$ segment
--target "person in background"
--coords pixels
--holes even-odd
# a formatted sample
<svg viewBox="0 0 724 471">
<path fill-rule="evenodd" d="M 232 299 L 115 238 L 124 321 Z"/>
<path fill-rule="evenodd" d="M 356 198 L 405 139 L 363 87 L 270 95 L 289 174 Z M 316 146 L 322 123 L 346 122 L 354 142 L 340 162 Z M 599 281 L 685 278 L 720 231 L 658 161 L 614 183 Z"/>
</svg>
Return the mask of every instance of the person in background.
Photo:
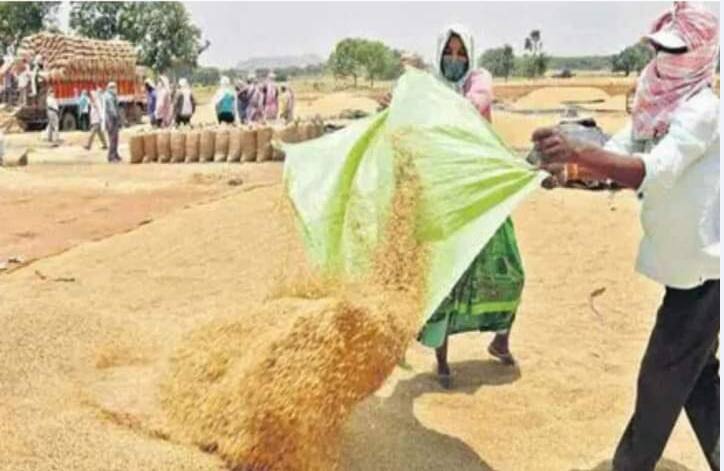
<svg viewBox="0 0 724 471">
<path fill-rule="evenodd" d="M 451 374 L 448 363 L 448 339 L 450 335 L 472 331 L 495 332 L 495 337 L 488 346 L 488 353 L 507 365 L 515 365 L 515 360 L 509 348 L 509 337 L 523 287 L 524 276 L 512 221 L 508 218 L 479 253 L 445 299 L 430 318 L 419 334 L 419 342 L 435 349 L 437 361 L 437 374 L 443 387 L 451 387 Z M 474 68 L 475 49 L 472 36 L 463 26 L 455 25 L 447 28 L 439 35 L 436 53 L 435 72 L 441 82 L 467 99 L 484 119 L 490 121 L 493 98 L 492 77 L 487 70 Z M 505 290 L 510 292 L 508 301 L 489 300 L 490 280 L 496 277 L 500 266 L 508 266 Z"/>
<path fill-rule="evenodd" d="M 89 124 L 90 102 L 88 94 L 86 90 L 83 90 L 78 100 L 79 124 L 79 128 L 85 131 L 89 129 Z"/>
<path fill-rule="evenodd" d="M 59 117 L 60 110 L 58 102 L 55 97 L 53 88 L 49 88 L 47 92 L 46 101 L 46 110 L 48 123 L 46 128 L 47 132 L 47 139 L 53 146 L 57 146 L 59 143 L 59 123 L 60 115 Z"/>
<path fill-rule="evenodd" d="M 117 86 L 115 82 L 110 82 L 107 87 L 103 102 L 104 116 L 104 121 L 108 135 L 109 142 L 108 151 L 108 163 L 118 163 L 122 160 L 118 152 L 119 134 L 121 126 L 121 119 L 119 105 L 117 95 Z"/>
<path fill-rule="evenodd" d="M 179 89 L 176 95 L 174 108 L 175 112 L 174 113 L 176 117 L 175 121 L 177 125 L 186 124 L 184 125 L 189 125 L 196 108 L 196 103 L 190 86 L 186 78 L 181 78 L 179 81 Z"/>
<path fill-rule="evenodd" d="M 246 109 L 246 118 L 247 122 L 260 122 L 264 117 L 263 109 L 264 99 L 263 93 L 260 86 L 257 83 L 256 74 L 250 74 L 247 80 L 248 102 Z"/>
<path fill-rule="evenodd" d="M 270 71 L 263 86 L 263 94 L 264 118 L 269 121 L 277 120 L 278 116 L 278 112 L 279 108 L 278 103 L 278 90 L 275 81 L 275 74 Z"/>
<path fill-rule="evenodd" d="M 105 150 L 108 147 L 104 133 L 102 120 L 103 116 L 103 111 L 101 103 L 102 98 L 101 97 L 102 91 L 99 89 L 91 92 L 89 101 L 90 115 L 90 131 L 87 143 L 84 147 L 86 150 L 90 150 L 95 136 L 98 135 L 101 142 L 101 149 Z"/>
<path fill-rule="evenodd" d="M 154 114 L 156 124 L 160 127 L 164 128 L 169 126 L 173 120 L 173 105 L 169 79 L 162 74 L 157 81 L 156 92 L 156 104 Z"/>
<path fill-rule="evenodd" d="M 29 97 L 36 97 L 37 95 L 40 74 L 43 68 L 43 58 L 39 53 L 33 60 L 32 68 L 30 74 L 30 88 Z"/>
<path fill-rule="evenodd" d="M 220 80 L 220 85 L 214 97 L 213 101 L 215 108 L 218 123 L 223 123 L 234 124 L 235 120 L 235 115 L 237 107 L 236 100 L 236 95 L 228 77 L 223 75 Z"/>
<path fill-rule="evenodd" d="M 236 89 L 237 95 L 237 113 L 239 120 L 241 124 L 245 124 L 247 121 L 247 110 L 249 103 L 249 96 L 251 84 L 251 80 L 247 77 L 247 82 L 240 80 L 237 83 Z"/>
<path fill-rule="evenodd" d="M 286 86 L 281 86 L 280 91 L 281 89 L 279 100 L 280 117 L 287 123 L 293 121 L 294 117 L 294 95 L 290 87 Z"/>
<path fill-rule="evenodd" d="M 19 63 L 17 75 L 18 79 L 19 105 L 23 106 L 27 105 L 30 85 L 31 75 L 27 64 L 24 60 Z"/>
<path fill-rule="evenodd" d="M 156 88 L 153 83 L 150 79 L 146 79 L 144 84 L 146 92 L 147 107 L 147 111 L 149 118 L 149 122 L 152 126 L 156 127 L 158 123 L 157 122 L 155 116 L 156 107 L 157 99 Z"/>
<path fill-rule="evenodd" d="M 532 136 L 534 144 L 543 157 L 543 167 L 559 179 L 564 165 L 577 165 L 635 191 L 640 199 L 643 233 L 636 264 L 638 271 L 666 288 L 640 368 L 634 412 L 614 453 L 613 471 L 652 471 L 661 457 L 674 426 L 684 409 L 711 469 L 720 470 L 720 386 L 718 353 L 720 320 L 720 172 L 719 99 L 712 88 L 719 51 L 719 19 L 715 14 L 684 2 L 676 2 L 673 8 L 656 20 L 646 39 L 656 53 L 639 77 L 630 121 L 601 148 L 572 140 L 553 128 L 537 129 Z"/>
</svg>

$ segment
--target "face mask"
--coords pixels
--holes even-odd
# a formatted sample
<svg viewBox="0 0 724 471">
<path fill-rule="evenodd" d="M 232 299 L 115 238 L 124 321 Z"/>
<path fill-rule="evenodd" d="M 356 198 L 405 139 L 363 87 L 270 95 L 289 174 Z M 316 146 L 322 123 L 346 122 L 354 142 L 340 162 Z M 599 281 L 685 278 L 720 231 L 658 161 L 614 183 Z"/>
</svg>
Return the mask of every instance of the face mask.
<svg viewBox="0 0 724 471">
<path fill-rule="evenodd" d="M 687 59 L 684 54 L 676 54 L 667 52 L 663 50 L 659 50 L 656 54 L 655 60 L 657 73 L 663 78 L 674 79 L 682 79 L 687 77 L 690 73 L 689 68 L 685 66 Z"/>
<path fill-rule="evenodd" d="M 456 82 L 460 80 L 464 75 L 466 71 L 467 67 L 467 62 L 451 56 L 443 56 L 442 63 L 442 71 L 445 78 L 451 81 Z"/>
</svg>

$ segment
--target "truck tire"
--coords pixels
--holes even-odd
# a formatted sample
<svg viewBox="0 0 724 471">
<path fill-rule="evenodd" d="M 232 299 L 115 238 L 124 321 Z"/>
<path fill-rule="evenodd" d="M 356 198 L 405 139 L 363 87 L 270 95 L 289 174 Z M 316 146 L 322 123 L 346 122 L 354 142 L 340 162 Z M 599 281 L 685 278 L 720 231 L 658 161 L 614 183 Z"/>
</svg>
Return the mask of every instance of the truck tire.
<svg viewBox="0 0 724 471">
<path fill-rule="evenodd" d="M 62 117 L 60 125 L 60 131 L 75 131 L 77 128 L 77 120 L 74 113 L 70 112 L 65 112 Z"/>
</svg>

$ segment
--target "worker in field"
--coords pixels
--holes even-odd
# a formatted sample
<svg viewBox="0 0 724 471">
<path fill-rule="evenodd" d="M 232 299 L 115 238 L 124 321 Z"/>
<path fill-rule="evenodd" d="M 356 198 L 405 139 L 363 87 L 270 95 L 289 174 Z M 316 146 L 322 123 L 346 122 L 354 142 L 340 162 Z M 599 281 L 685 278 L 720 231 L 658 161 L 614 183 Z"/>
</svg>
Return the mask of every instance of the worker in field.
<svg viewBox="0 0 724 471">
<path fill-rule="evenodd" d="M 452 380 L 448 360 L 449 337 L 454 334 L 473 331 L 494 332 L 495 336 L 488 346 L 488 353 L 507 365 L 514 365 L 515 361 L 509 346 L 510 331 L 515 318 L 524 282 L 524 275 L 512 221 L 508 218 L 478 255 L 420 332 L 418 341 L 436 350 L 438 380 L 445 387 L 450 387 Z M 444 84 L 467 98 L 484 119 L 490 121 L 493 98 L 492 77 L 488 71 L 474 67 L 475 50 L 472 36 L 463 26 L 455 25 L 444 29 L 438 39 L 434 72 Z M 380 99 L 383 106 L 388 106 L 392 96 L 388 94 Z"/>
<path fill-rule="evenodd" d="M 156 104 L 156 88 L 154 84 L 150 79 L 145 79 L 144 85 L 146 92 L 147 113 L 149 118 L 149 123 L 156 128 L 157 124 L 155 116 Z"/>
<path fill-rule="evenodd" d="M 110 82 L 107 87 L 104 97 L 103 107 L 104 111 L 104 122 L 108 135 L 109 144 L 108 149 L 108 161 L 111 163 L 118 163 L 122 160 L 118 152 L 119 136 L 121 125 L 121 120 L 120 109 L 117 94 L 117 86 L 115 82 Z"/>
<path fill-rule="evenodd" d="M 254 74 L 250 74 L 247 81 L 247 96 L 248 102 L 246 106 L 246 118 L 247 122 L 258 122 L 263 120 L 264 116 L 264 97 L 263 92 L 260 86 L 257 82 L 256 75 Z"/>
<path fill-rule="evenodd" d="M 89 118 L 90 110 L 90 101 L 87 90 L 83 90 L 80 95 L 78 102 L 79 128 L 84 131 L 89 129 L 90 122 Z"/>
<path fill-rule="evenodd" d="M 190 86 L 187 79 L 181 78 L 179 81 L 179 88 L 176 94 L 175 102 L 174 106 L 176 119 L 176 125 L 189 125 L 196 108 L 196 103 Z"/>
<path fill-rule="evenodd" d="M 707 10 L 678 1 L 673 8 L 657 20 L 646 40 L 656 55 L 639 76 L 630 122 L 602 148 L 574 141 L 549 128 L 536 130 L 532 137 L 535 145 L 542 154 L 545 168 L 558 177 L 563 164 L 576 164 L 635 191 L 640 199 L 643 234 L 636 264 L 638 272 L 663 285 L 665 292 L 640 368 L 635 408 L 614 455 L 614 471 L 652 471 L 659 460 L 680 413 L 684 410 L 712 470 L 719 470 L 720 413 L 718 344 L 720 317 L 720 234 L 720 177 L 719 100 L 712 88 L 719 50 L 719 22 L 717 16 Z"/>
<path fill-rule="evenodd" d="M 157 81 L 156 90 L 156 101 L 154 113 L 156 124 L 160 127 L 164 128 L 170 126 L 173 121 L 174 117 L 173 100 L 171 88 L 169 80 L 165 75 L 161 75 Z"/>
<path fill-rule="evenodd" d="M 27 105 L 28 101 L 28 96 L 30 92 L 30 86 L 31 74 L 28 65 L 23 59 L 18 66 L 17 76 L 17 80 L 19 96 L 19 106 L 23 106 Z"/>
<path fill-rule="evenodd" d="M 214 97 L 213 101 L 215 108 L 218 123 L 234 124 L 236 119 L 236 111 L 237 107 L 236 100 L 236 94 L 231 84 L 230 79 L 226 76 L 222 76 L 220 80 L 220 85 Z"/>
<path fill-rule="evenodd" d="M 275 82 L 275 76 L 274 72 L 269 72 L 266 80 L 262 87 L 264 99 L 264 118 L 269 121 L 277 120 L 279 107 L 278 106 L 278 89 Z"/>
<path fill-rule="evenodd" d="M 284 122 L 289 123 L 294 120 L 294 103 L 295 105 L 294 95 L 291 88 L 283 85 L 280 89 L 279 104 L 280 118 L 284 120 Z"/>
<path fill-rule="evenodd" d="M 247 121 L 247 112 L 253 87 L 253 75 L 249 74 L 246 81 L 238 80 L 236 89 L 237 95 L 237 114 L 241 124 L 245 124 Z"/>
<path fill-rule="evenodd" d="M 56 146 L 59 144 L 59 133 L 60 111 L 59 104 L 55 96 L 54 91 L 52 87 L 48 89 L 46 97 L 46 110 L 48 123 L 46 130 L 47 134 L 46 136 L 51 145 Z"/>
<path fill-rule="evenodd" d="M 101 142 L 101 147 L 104 151 L 108 147 L 104 133 L 103 125 L 102 90 L 96 89 L 90 93 L 89 101 L 90 115 L 90 130 L 88 140 L 84 147 L 87 151 L 91 149 L 95 137 L 97 134 Z"/>
</svg>

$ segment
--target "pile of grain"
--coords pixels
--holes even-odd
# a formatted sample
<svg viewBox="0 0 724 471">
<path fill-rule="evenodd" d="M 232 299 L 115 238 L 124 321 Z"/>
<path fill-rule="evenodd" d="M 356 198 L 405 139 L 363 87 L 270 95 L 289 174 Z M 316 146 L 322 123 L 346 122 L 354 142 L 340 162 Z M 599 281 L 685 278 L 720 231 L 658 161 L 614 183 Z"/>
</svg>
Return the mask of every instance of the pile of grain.
<svg viewBox="0 0 724 471">
<path fill-rule="evenodd" d="M 278 292 L 279 297 L 256 307 L 253 315 L 214 322 L 189 334 L 171 360 L 171 373 L 161 390 L 161 398 L 176 434 L 207 450 L 214 450 L 236 469 L 291 470 L 332 469 L 336 467 L 340 428 L 356 404 L 379 388 L 401 358 L 416 332 L 421 306 L 425 251 L 415 238 L 414 226 L 419 190 L 417 179 L 403 165 L 396 175 L 398 184 L 391 210 L 387 231 L 374 259 L 374 268 L 366 279 L 329 282 L 329 278 L 316 277 L 289 284 Z"/>
<path fill-rule="evenodd" d="M 534 110 L 548 110 L 565 108 L 567 103 L 580 103 L 603 102 L 609 99 L 609 95 L 599 88 L 585 87 L 544 87 L 533 91 L 517 100 L 515 103 L 515 109 Z"/>
<path fill-rule="evenodd" d="M 120 40 L 104 41 L 49 33 L 39 33 L 25 38 L 21 41 L 18 55 L 29 61 L 39 54 L 44 58 L 45 70 L 53 80 L 63 79 L 103 81 L 114 80 L 133 80 L 135 76 L 136 53 L 133 47 L 129 42 Z"/>
</svg>

